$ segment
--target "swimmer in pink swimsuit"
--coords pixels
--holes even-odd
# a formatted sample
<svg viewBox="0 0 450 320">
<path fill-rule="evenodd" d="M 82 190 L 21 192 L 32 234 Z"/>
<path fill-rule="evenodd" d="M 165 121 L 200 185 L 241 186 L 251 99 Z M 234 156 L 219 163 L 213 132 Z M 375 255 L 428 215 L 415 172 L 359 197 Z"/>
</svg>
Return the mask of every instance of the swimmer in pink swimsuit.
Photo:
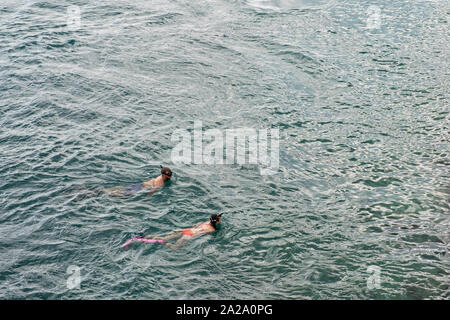
<svg viewBox="0 0 450 320">
<path fill-rule="evenodd" d="M 147 239 L 151 239 L 164 240 L 164 244 L 174 249 L 178 248 L 186 242 L 190 238 L 204 234 L 215 232 L 218 228 L 218 226 L 221 222 L 221 217 L 223 213 L 219 214 L 220 215 L 214 214 L 210 216 L 210 221 L 197 224 L 191 228 L 184 229 L 175 231 L 166 235 L 161 236 L 153 235 L 148 235 L 143 237 Z M 169 243 L 167 241 L 179 238 L 179 239 L 175 244 Z"/>
</svg>

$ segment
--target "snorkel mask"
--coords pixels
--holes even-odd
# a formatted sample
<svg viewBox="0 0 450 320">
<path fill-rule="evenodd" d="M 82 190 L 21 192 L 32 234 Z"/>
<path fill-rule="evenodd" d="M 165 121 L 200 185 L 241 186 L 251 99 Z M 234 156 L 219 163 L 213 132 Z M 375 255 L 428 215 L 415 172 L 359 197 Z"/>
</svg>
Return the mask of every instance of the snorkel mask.
<svg viewBox="0 0 450 320">
<path fill-rule="evenodd" d="M 163 174 L 169 177 L 172 177 L 172 173 L 171 169 L 167 167 L 162 167 L 164 166 L 160 165 L 161 170 L 161 174 Z"/>
<path fill-rule="evenodd" d="M 213 227 L 217 230 L 220 226 L 220 224 L 217 224 L 217 223 L 223 214 L 222 212 L 221 214 L 217 215 L 218 214 L 213 214 L 210 218 L 210 222 Z"/>
</svg>

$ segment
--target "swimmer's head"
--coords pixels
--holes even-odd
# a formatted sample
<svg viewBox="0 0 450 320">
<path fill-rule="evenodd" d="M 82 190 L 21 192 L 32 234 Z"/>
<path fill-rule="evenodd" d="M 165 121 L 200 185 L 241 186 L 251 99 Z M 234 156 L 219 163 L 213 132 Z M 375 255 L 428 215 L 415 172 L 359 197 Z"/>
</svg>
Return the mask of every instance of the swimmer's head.
<svg viewBox="0 0 450 320">
<path fill-rule="evenodd" d="M 170 180 L 172 176 L 172 172 L 170 168 L 161 166 L 160 165 L 161 169 L 161 174 L 163 177 L 164 181 L 169 180 Z"/>
<path fill-rule="evenodd" d="M 220 224 L 221 220 L 221 217 L 223 213 L 222 213 L 218 215 L 216 214 L 212 214 L 210 218 L 210 224 L 216 229 L 218 228 L 216 227 Z"/>
</svg>

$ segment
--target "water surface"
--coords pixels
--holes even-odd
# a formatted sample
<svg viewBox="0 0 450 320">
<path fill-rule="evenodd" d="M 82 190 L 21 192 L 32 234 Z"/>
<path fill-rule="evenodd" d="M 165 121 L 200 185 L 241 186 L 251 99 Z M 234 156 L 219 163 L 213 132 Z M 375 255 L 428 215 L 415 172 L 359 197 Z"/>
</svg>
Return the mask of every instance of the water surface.
<svg viewBox="0 0 450 320">
<path fill-rule="evenodd" d="M 8 0 L 0 5 L 0 244 L 0 297 L 4 299 L 449 299 L 449 125 L 449 61 L 448 22 L 450 9 L 446 1 L 205 1 L 42 1 Z M 263 176 L 255 165 L 174 164 L 171 160 L 172 136 L 176 129 L 191 130 L 198 119 L 205 129 L 278 128 L 280 133 L 280 166 L 276 175 Z M 226 211 L 220 232 L 195 239 L 177 251 L 156 245 L 135 245 L 126 252 L 118 247 L 126 240 L 137 233 L 163 233 L 207 220 L 211 213 Z M 169 165 L 177 176 L 171 184 L 148 199 L 142 192 L 127 198 L 105 196 L 78 198 L 79 189 L 133 184 L 157 176 L 160 164 Z M 68 266 L 80 267 L 81 287 L 68 288 Z M 380 269 L 380 285 L 373 289 L 368 286 L 371 265 Z M 68 7 L 75 5 L 81 10 L 79 23 L 68 16 Z"/>
</svg>

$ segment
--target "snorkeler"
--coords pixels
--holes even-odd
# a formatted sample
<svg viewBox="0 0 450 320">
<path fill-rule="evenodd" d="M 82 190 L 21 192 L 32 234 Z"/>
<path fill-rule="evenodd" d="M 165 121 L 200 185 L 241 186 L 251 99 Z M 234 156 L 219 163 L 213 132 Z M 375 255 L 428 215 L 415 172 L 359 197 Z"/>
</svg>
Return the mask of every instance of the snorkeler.
<svg viewBox="0 0 450 320">
<path fill-rule="evenodd" d="M 127 197 L 132 195 L 141 190 L 148 189 L 147 196 L 149 196 L 156 192 L 162 187 L 164 186 L 166 182 L 170 180 L 172 176 L 172 172 L 170 168 L 161 166 L 161 174 L 157 177 L 150 180 L 139 183 L 133 184 L 125 187 L 123 186 L 116 186 L 108 188 L 100 187 L 93 189 L 87 189 L 84 187 L 75 187 L 71 190 L 83 191 L 77 195 L 74 200 L 79 201 L 84 199 L 98 196 L 102 194 L 107 194 L 119 197 Z"/>
<path fill-rule="evenodd" d="M 149 235 L 136 237 L 126 242 L 122 247 L 127 248 L 130 243 L 136 241 L 146 242 L 150 242 L 154 243 L 156 242 L 164 244 L 174 249 L 178 248 L 184 244 L 188 240 L 194 237 L 204 234 L 212 233 L 216 231 L 218 227 L 221 222 L 221 217 L 223 213 L 219 214 L 220 215 L 215 214 L 211 215 L 210 220 L 206 222 L 199 223 L 192 227 L 187 229 L 177 230 L 166 235 L 159 236 L 157 235 Z M 178 241 L 174 244 L 166 242 L 174 239 L 178 239 Z"/>
<path fill-rule="evenodd" d="M 161 174 L 157 177 L 150 180 L 139 183 L 133 184 L 126 187 L 121 186 L 117 186 L 109 188 L 102 188 L 101 192 L 121 197 L 125 196 L 129 196 L 135 193 L 144 189 L 150 189 L 146 196 L 149 196 L 159 190 L 159 188 L 164 186 L 165 182 L 169 181 L 172 176 L 172 172 L 170 168 L 161 166 Z"/>
</svg>

